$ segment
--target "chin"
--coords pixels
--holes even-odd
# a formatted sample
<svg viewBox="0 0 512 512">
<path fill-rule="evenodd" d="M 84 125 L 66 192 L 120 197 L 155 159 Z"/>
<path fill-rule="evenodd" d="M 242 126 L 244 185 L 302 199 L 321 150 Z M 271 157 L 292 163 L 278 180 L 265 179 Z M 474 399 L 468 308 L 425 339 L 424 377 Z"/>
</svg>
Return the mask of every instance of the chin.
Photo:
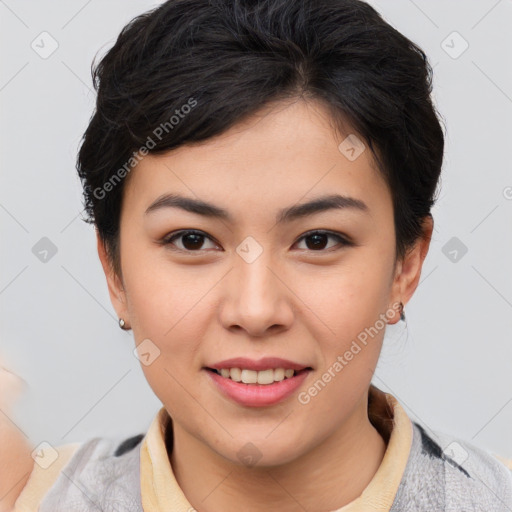
<svg viewBox="0 0 512 512">
<path fill-rule="evenodd" d="M 219 454 L 234 464 L 248 468 L 269 468 L 278 467 L 292 462 L 300 456 L 302 452 L 297 452 L 297 443 L 291 443 L 288 437 L 289 445 L 285 447 L 279 446 L 275 446 L 275 443 L 253 441 L 248 440 L 242 441 L 238 440 L 230 443 L 229 449 L 228 453 L 217 450 Z M 233 444 L 240 447 L 233 451 Z"/>
</svg>

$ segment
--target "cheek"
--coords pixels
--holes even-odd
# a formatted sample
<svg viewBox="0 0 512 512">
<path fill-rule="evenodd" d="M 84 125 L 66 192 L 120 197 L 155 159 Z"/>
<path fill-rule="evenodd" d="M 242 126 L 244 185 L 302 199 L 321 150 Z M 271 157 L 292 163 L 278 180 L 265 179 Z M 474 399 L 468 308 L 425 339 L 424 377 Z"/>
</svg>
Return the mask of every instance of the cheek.
<svg viewBox="0 0 512 512">
<path fill-rule="evenodd" d="M 350 409 L 364 393 L 370 382 L 378 361 L 387 324 L 386 313 L 389 307 L 389 278 L 392 268 L 393 253 L 368 247 L 364 250 L 360 250 L 335 272 L 329 271 L 323 279 L 312 282 L 306 279 L 302 281 L 304 297 L 304 301 L 321 320 L 317 331 L 314 335 L 320 350 L 321 367 L 312 386 L 306 390 L 304 401 L 310 400 L 316 414 L 333 414 L 332 406 L 343 401 Z M 341 408 L 337 414 L 344 414 Z M 314 397 L 322 395 L 318 400 Z"/>
<path fill-rule="evenodd" d="M 387 324 L 385 314 L 388 309 L 389 285 L 389 266 L 372 260 L 372 266 L 362 259 L 358 263 L 347 267 L 323 282 L 316 289 L 318 293 L 311 293 L 311 288 L 305 301 L 322 321 L 319 326 L 317 333 L 312 332 L 319 346 L 321 363 L 315 376 L 299 398 L 299 404 L 304 412 L 308 411 L 316 416 L 331 419 L 325 423 L 325 428 L 345 421 L 348 413 L 352 411 L 369 386 L 378 361 Z M 308 425 L 306 435 L 315 435 L 315 425 Z"/>
<path fill-rule="evenodd" d="M 303 275 L 299 278 L 302 286 L 301 295 L 318 317 L 325 322 L 326 326 L 333 336 L 337 343 L 356 335 L 360 330 L 373 325 L 381 313 L 385 312 L 389 308 L 390 278 L 392 270 L 392 260 L 383 253 L 369 248 L 356 252 L 335 270 L 331 269 L 312 282 L 308 276 Z"/>
<path fill-rule="evenodd" d="M 130 318 L 134 332 L 138 332 L 141 336 L 162 339 L 173 338 L 175 332 L 179 332 L 183 335 L 185 329 L 195 327 L 190 320 L 190 315 L 196 316 L 201 314 L 201 300 L 212 285 L 209 281 L 208 273 L 201 269 L 201 265 L 195 266 L 180 266 L 165 257 L 165 248 L 146 248 L 142 245 L 138 250 L 128 251 L 123 262 L 123 272 L 128 292 L 128 303 Z"/>
<path fill-rule="evenodd" d="M 190 377 L 191 369 L 198 369 L 201 341 L 204 337 L 204 329 L 209 323 L 210 310 L 207 306 L 208 291 L 213 285 L 212 276 L 199 275 L 199 266 L 183 268 L 171 264 L 163 258 L 154 259 L 150 253 L 145 260 L 140 250 L 137 255 L 127 256 L 123 262 L 123 273 L 126 286 L 128 307 L 131 325 L 136 344 L 145 343 L 158 355 L 150 365 L 141 365 L 149 383 L 159 397 L 159 389 L 174 388 L 178 384 L 173 381 L 173 377 L 180 381 Z"/>
</svg>

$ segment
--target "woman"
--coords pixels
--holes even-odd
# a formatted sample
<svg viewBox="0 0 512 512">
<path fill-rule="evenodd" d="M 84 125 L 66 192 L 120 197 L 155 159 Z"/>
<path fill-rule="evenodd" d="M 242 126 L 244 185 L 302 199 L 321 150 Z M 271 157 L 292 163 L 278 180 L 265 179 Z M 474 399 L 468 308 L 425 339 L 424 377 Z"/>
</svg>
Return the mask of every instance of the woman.
<svg viewBox="0 0 512 512">
<path fill-rule="evenodd" d="M 470 444 L 411 421 L 397 400 L 371 384 L 387 325 L 406 319 L 404 309 L 417 287 L 433 229 L 431 213 L 443 161 L 444 134 L 431 100 L 431 69 L 423 51 L 384 21 L 372 7 L 358 0 L 288 1 L 172 0 L 130 22 L 95 70 L 94 81 L 98 94 L 96 110 L 85 133 L 78 159 L 87 212 L 97 231 L 98 251 L 121 329 L 132 329 L 145 377 L 163 405 L 147 433 L 124 440 L 95 439 L 59 448 L 59 458 L 35 466 L 14 510 L 239 511 L 298 511 L 510 510 L 512 506 L 512 474 L 502 461 Z"/>
</svg>

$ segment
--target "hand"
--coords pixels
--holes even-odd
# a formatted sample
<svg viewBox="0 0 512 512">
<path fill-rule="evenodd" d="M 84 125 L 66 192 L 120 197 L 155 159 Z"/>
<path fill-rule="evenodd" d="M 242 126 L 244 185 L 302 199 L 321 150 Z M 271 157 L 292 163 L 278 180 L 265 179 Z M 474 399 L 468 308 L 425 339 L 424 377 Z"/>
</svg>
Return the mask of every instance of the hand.
<svg viewBox="0 0 512 512">
<path fill-rule="evenodd" d="M 12 410 L 15 403 L 26 386 L 26 382 L 3 365 L 4 363 L 0 355 L 0 512 L 9 512 L 13 510 L 15 502 L 25 485 L 33 468 L 34 462 L 31 456 L 32 448 L 21 431 L 12 420 Z"/>
</svg>

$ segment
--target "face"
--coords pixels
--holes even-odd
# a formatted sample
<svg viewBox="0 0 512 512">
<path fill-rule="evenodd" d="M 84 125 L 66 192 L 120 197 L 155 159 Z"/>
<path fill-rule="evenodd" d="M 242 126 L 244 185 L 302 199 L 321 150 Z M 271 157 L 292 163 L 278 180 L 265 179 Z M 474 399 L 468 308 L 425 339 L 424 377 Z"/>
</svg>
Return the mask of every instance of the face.
<svg viewBox="0 0 512 512">
<path fill-rule="evenodd" d="M 146 342 L 152 363 L 141 366 L 150 385 L 173 419 L 175 429 L 193 436 L 208 451 L 238 464 L 251 442 L 257 449 L 260 464 L 269 466 L 291 462 L 349 425 L 353 428 L 364 417 L 366 395 L 380 352 L 386 324 L 398 321 L 397 302 L 406 302 L 416 286 L 426 249 L 424 245 L 395 267 L 395 238 L 392 201 L 388 187 L 373 164 L 368 148 L 357 157 L 337 148 L 347 135 L 336 134 L 325 110 L 319 103 L 296 101 L 272 106 L 215 138 L 156 156 L 148 155 L 132 171 L 124 192 L 120 232 L 121 280 L 110 274 L 101 243 L 99 247 L 116 313 L 130 324 L 137 345 Z M 311 369 L 296 376 L 291 393 L 273 403 L 269 391 L 259 403 L 227 395 L 210 370 L 224 360 L 241 357 L 256 361 L 264 357 L 277 357 Z M 212 209 L 185 209 L 164 198 L 168 194 L 214 205 Z M 296 210 L 300 206 L 328 196 L 341 196 L 335 206 Z M 268 368 L 287 366 L 281 362 Z"/>
</svg>

